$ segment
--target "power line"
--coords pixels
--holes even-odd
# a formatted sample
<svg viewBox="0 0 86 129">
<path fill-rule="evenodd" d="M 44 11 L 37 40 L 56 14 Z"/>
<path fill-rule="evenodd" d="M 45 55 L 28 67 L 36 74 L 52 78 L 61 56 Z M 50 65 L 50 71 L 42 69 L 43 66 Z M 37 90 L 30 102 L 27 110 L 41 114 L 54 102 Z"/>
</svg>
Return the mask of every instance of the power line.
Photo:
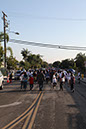
<svg viewBox="0 0 86 129">
<path fill-rule="evenodd" d="M 73 50 L 77 50 L 86 51 L 86 47 L 70 46 L 58 45 L 56 45 L 44 43 L 32 42 L 28 41 L 24 41 L 20 40 L 10 39 L 9 42 L 20 44 L 28 45 L 42 47 L 53 48 L 60 49 Z"/>
<path fill-rule="evenodd" d="M 70 18 L 66 17 L 65 18 L 63 17 L 56 17 L 50 16 L 52 17 L 46 16 L 42 16 L 30 14 L 25 14 L 27 13 L 23 14 L 25 13 L 12 12 L 9 12 L 9 16 L 16 17 L 14 16 L 19 16 L 15 18 L 24 17 L 22 18 L 27 17 L 34 19 L 38 19 L 47 20 L 51 20 L 64 21 L 83 21 L 81 22 L 86 21 L 86 18 L 74 18 L 68 17 Z M 11 16 L 11 14 L 12 14 L 12 15 Z"/>
</svg>

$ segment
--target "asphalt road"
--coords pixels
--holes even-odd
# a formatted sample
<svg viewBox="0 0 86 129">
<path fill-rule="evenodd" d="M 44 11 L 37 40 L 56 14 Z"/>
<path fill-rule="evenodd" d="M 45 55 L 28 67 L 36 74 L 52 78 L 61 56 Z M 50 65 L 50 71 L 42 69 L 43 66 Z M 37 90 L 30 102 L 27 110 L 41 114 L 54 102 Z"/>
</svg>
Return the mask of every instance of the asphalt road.
<svg viewBox="0 0 86 129">
<path fill-rule="evenodd" d="M 78 84 L 76 81 L 75 88 L 75 92 L 73 93 L 71 93 L 70 88 L 67 84 L 64 85 L 64 89 L 63 91 L 59 91 L 59 85 L 58 83 L 55 89 L 53 89 L 52 84 L 44 84 L 43 92 L 39 91 L 38 84 L 34 84 L 34 87 L 32 91 L 29 91 L 29 84 L 26 91 L 20 89 L 20 83 L 19 81 L 15 81 L 11 84 L 5 85 L 3 90 L 0 90 L 0 129 L 45 129 L 86 129 L 86 84 L 84 83 Z"/>
</svg>

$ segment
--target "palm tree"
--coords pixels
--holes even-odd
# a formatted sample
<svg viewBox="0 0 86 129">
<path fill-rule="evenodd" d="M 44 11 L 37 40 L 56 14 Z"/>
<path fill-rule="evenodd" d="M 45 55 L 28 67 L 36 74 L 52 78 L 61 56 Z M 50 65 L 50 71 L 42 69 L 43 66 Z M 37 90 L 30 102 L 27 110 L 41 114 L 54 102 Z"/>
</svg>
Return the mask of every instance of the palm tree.
<svg viewBox="0 0 86 129">
<path fill-rule="evenodd" d="M 22 55 L 24 60 L 26 61 L 29 55 L 30 55 L 30 51 L 27 50 L 29 49 L 24 49 L 23 47 L 23 50 L 21 52 Z"/>
<path fill-rule="evenodd" d="M 0 67 L 2 65 L 3 57 L 3 47 L 1 46 L 1 42 L 0 45 Z"/>
<path fill-rule="evenodd" d="M 4 51 L 2 45 L 1 47 L 1 42 L 5 41 L 4 40 L 4 33 L 2 32 L 0 32 L 0 55 L 2 59 L 3 57 Z M 10 56 L 13 56 L 13 53 L 11 47 L 7 47 L 6 50 L 7 53 L 7 49 L 10 53 Z M 5 34 L 6 44 L 9 40 L 9 35 L 7 33 Z"/>
<path fill-rule="evenodd" d="M 4 33 L 2 32 L 0 32 L 0 42 L 3 42 L 4 40 Z M 5 35 L 6 42 L 10 41 L 9 40 L 9 36 L 6 32 Z"/>
<path fill-rule="evenodd" d="M 13 57 L 13 52 L 11 47 L 7 47 L 7 49 L 10 53 L 10 56 Z"/>
</svg>

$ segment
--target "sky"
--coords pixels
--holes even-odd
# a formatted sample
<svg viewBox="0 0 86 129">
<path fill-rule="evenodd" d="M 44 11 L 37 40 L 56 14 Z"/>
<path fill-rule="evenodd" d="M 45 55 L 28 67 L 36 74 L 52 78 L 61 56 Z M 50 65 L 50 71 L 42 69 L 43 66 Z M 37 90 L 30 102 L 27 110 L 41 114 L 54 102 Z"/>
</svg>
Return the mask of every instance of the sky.
<svg viewBox="0 0 86 129">
<path fill-rule="evenodd" d="M 20 34 L 21 35 L 16 35 L 13 33 L 9 32 L 9 35 L 10 39 L 14 39 L 18 40 L 29 41 L 45 43 L 53 44 L 57 45 L 74 46 L 86 47 L 86 0 L 0 0 L 0 32 L 4 31 L 3 30 L 3 26 L 2 13 L 3 10 L 7 15 L 7 19 L 9 23 L 10 23 L 8 28 L 10 31 L 19 32 Z M 47 63 L 52 63 L 55 61 L 61 61 L 65 59 L 69 59 L 73 58 L 74 59 L 78 53 L 83 52 L 81 53 L 86 53 L 85 51 L 71 50 L 65 50 L 61 49 L 40 47 L 27 45 L 23 44 L 23 45 L 10 42 L 8 42 L 6 47 L 10 46 L 12 48 L 13 52 L 13 56 L 18 60 L 22 60 L 22 57 L 21 52 L 24 48 L 29 50 L 33 54 L 39 54 L 43 56 L 42 58 L 43 60 L 49 62 Z"/>
</svg>

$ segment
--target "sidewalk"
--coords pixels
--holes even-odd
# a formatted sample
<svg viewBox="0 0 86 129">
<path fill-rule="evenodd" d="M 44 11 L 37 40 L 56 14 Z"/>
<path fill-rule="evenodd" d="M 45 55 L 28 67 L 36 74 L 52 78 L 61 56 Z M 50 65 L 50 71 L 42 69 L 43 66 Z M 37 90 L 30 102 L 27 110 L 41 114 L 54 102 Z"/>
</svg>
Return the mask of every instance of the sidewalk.
<svg viewBox="0 0 86 129">
<path fill-rule="evenodd" d="M 80 78 L 80 80 L 84 83 L 86 83 L 86 77 L 82 78 L 84 79 Z M 78 80 L 78 76 L 75 76 L 75 79 Z"/>
<path fill-rule="evenodd" d="M 82 79 L 81 77 L 81 81 L 85 83 L 86 83 L 86 78 L 84 78 Z"/>
</svg>

